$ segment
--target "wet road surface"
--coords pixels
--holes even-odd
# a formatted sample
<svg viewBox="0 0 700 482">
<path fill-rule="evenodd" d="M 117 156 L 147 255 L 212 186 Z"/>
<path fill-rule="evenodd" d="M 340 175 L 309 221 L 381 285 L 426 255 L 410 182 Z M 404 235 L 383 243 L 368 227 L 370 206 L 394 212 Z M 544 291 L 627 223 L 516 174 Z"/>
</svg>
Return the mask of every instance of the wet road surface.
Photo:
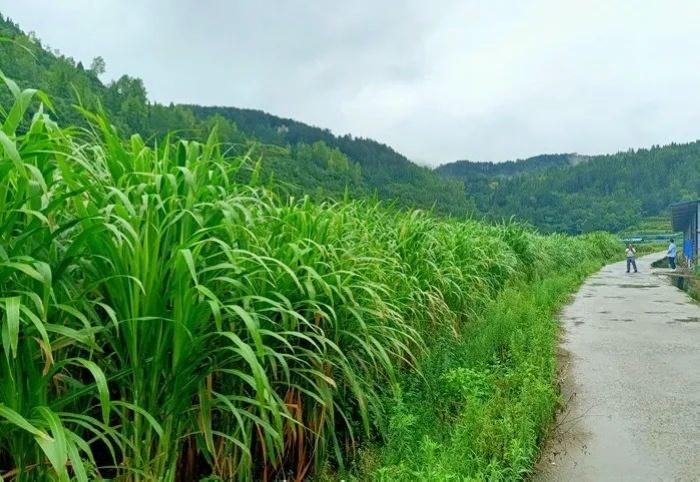
<svg viewBox="0 0 700 482">
<path fill-rule="evenodd" d="M 564 332 L 560 356 L 563 371 L 562 392 L 568 406 L 557 420 L 557 426 L 536 468 L 533 480 L 550 481 L 605 481 L 700 480 L 700 307 L 686 293 L 671 285 L 665 276 L 651 274 L 650 263 L 661 256 L 653 255 L 637 260 L 639 274 L 625 274 L 625 262 L 609 265 L 587 280 L 571 303 L 563 310 L 561 319 Z"/>
</svg>

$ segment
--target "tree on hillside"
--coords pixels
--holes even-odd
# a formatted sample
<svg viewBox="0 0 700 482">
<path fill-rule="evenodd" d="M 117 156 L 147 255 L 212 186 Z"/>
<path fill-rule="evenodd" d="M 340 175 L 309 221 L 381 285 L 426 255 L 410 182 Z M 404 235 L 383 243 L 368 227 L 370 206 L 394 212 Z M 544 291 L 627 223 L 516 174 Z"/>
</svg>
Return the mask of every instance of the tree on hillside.
<svg viewBox="0 0 700 482">
<path fill-rule="evenodd" d="M 90 70 L 95 76 L 99 76 L 105 73 L 106 69 L 106 63 L 103 57 L 98 56 L 93 59 L 90 68 Z"/>
<path fill-rule="evenodd" d="M 105 97 L 105 103 L 109 107 L 110 111 L 116 113 L 119 119 L 123 121 L 128 132 L 145 132 L 147 128 L 148 107 L 147 93 L 144 85 L 141 79 L 123 75 L 116 81 L 111 82 L 108 87 Z"/>
</svg>

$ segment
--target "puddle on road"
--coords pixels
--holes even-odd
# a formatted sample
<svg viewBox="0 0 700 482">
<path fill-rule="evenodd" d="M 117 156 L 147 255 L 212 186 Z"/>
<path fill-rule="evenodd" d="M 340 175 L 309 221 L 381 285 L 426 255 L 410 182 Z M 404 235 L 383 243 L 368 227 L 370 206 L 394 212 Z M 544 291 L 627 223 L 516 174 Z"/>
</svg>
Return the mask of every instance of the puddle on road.
<svg viewBox="0 0 700 482">
<path fill-rule="evenodd" d="M 696 323 L 700 322 L 700 318 L 698 317 L 690 317 L 688 318 L 678 319 L 674 320 L 674 321 L 682 323 Z"/>
<path fill-rule="evenodd" d="M 641 288 L 643 289 L 658 288 L 661 286 L 660 285 L 654 284 L 620 284 L 615 286 L 622 288 Z"/>
<path fill-rule="evenodd" d="M 670 324 L 674 325 L 692 323 L 700 323 L 700 318 L 696 317 L 688 317 L 690 318 L 676 319 L 669 321 L 667 321 L 666 324 Z"/>
</svg>

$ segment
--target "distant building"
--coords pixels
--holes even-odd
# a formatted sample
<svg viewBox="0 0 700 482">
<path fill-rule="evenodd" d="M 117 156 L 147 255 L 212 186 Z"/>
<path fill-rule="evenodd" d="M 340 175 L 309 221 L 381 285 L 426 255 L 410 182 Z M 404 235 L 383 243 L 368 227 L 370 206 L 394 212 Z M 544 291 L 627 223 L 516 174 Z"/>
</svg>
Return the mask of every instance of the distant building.
<svg viewBox="0 0 700 482">
<path fill-rule="evenodd" d="M 672 226 L 674 231 L 679 232 L 683 232 L 683 244 L 677 242 L 679 251 L 682 251 L 685 255 L 695 262 L 698 260 L 698 245 L 700 241 L 700 200 L 688 201 L 671 204 Z"/>
</svg>

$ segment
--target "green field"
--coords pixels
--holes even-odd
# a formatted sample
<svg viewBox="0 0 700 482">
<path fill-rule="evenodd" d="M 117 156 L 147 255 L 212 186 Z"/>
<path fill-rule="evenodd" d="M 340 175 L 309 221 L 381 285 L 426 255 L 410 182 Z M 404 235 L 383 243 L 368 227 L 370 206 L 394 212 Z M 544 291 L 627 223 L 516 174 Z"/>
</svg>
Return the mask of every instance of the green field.
<svg viewBox="0 0 700 482">
<path fill-rule="evenodd" d="M 640 235 L 665 235 L 672 233 L 671 218 L 670 214 L 663 214 L 665 215 L 648 217 L 641 220 L 633 225 L 626 228 L 619 233 L 621 237 Z"/>
<path fill-rule="evenodd" d="M 517 224 L 495 225 L 438 218 L 425 211 L 399 210 L 361 199 L 323 203 L 279 197 L 259 182 L 259 168 L 245 156 L 230 157 L 213 132 L 206 143 L 166 139 L 150 145 L 136 135 L 123 139 L 102 115 L 83 112 L 88 128 L 60 127 L 47 112 L 49 98 L 4 79 L 15 101 L 2 111 L 0 186 L 0 476 L 6 480 L 198 480 L 205 477 L 249 480 L 337 476 L 364 477 L 519 477 L 528 471 L 557 404 L 554 383 L 556 326 L 551 314 L 584 275 L 617 253 L 618 241 L 605 234 L 541 236 Z"/>
</svg>

